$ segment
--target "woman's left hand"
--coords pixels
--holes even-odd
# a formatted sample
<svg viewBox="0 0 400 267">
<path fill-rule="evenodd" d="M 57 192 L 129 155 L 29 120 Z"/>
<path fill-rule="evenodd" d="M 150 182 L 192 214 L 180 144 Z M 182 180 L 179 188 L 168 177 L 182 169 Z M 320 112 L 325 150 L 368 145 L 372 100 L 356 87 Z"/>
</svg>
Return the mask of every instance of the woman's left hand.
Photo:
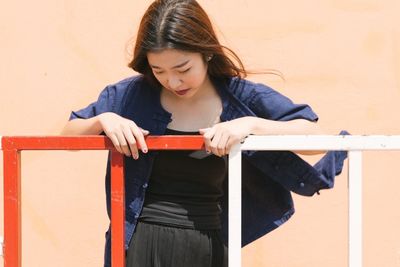
<svg viewBox="0 0 400 267">
<path fill-rule="evenodd" d="M 222 156 L 229 154 L 231 147 L 236 144 L 244 140 L 251 133 L 251 129 L 250 120 L 246 117 L 216 124 L 212 127 L 198 130 L 202 134 L 204 138 L 205 146 L 206 151 L 214 154 L 221 157 Z"/>
</svg>

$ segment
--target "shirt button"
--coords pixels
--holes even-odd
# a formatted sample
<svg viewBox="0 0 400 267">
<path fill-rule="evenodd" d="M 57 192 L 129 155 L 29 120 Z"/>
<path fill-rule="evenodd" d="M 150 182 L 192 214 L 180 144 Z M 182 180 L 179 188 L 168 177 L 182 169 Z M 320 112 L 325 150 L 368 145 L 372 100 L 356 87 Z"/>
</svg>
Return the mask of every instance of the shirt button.
<svg viewBox="0 0 400 267">
<path fill-rule="evenodd" d="M 300 184 L 300 187 L 305 187 L 305 185 L 302 181 Z"/>
<path fill-rule="evenodd" d="M 135 213 L 135 216 L 134 214 L 135 219 L 138 219 L 139 217 L 139 213 Z"/>
<path fill-rule="evenodd" d="M 147 188 L 148 187 L 148 183 L 144 183 L 142 186 L 143 188 Z"/>
</svg>

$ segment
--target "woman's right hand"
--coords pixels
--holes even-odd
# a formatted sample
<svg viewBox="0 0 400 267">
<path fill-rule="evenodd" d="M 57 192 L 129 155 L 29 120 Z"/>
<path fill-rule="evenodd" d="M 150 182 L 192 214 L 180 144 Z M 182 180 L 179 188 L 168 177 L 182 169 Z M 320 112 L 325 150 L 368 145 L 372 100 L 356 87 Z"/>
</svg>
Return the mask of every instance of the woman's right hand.
<svg viewBox="0 0 400 267">
<path fill-rule="evenodd" d="M 122 117 L 117 114 L 110 112 L 106 112 L 98 115 L 98 120 L 104 132 L 111 140 L 115 147 L 117 151 L 126 155 L 127 156 L 131 156 L 131 154 L 134 159 L 138 159 L 139 155 L 138 149 L 138 145 L 143 153 L 147 153 L 148 149 L 144 137 L 150 132 L 139 127 L 131 120 Z"/>
</svg>

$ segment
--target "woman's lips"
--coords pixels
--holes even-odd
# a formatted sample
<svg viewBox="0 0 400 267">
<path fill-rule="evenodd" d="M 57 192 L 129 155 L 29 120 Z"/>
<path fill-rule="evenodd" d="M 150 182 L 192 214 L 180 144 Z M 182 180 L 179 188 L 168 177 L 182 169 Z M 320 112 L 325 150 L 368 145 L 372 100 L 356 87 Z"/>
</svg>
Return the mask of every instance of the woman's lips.
<svg viewBox="0 0 400 267">
<path fill-rule="evenodd" d="M 174 91 L 179 95 L 184 95 L 191 89 L 185 89 L 184 90 Z"/>
</svg>

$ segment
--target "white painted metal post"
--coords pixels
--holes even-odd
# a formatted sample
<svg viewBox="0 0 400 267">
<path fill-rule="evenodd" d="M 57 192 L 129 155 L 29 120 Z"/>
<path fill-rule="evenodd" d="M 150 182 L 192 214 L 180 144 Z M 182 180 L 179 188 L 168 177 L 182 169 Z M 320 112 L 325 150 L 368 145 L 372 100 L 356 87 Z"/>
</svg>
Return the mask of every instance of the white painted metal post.
<svg viewBox="0 0 400 267">
<path fill-rule="evenodd" d="M 349 151 L 348 155 L 349 159 L 349 171 L 348 175 L 349 183 L 349 247 L 349 267 L 362 267 L 362 151 Z"/>
<path fill-rule="evenodd" d="M 0 236 L 0 256 L 3 256 L 3 249 L 4 237 L 2 236 Z M 2 149 L 2 136 L 0 136 L 0 152 Z"/>
<path fill-rule="evenodd" d="M 229 177 L 228 184 L 229 199 L 228 206 L 228 213 L 229 219 L 228 224 L 228 259 L 229 267 L 241 267 L 241 236 L 242 224 L 241 215 L 242 217 L 241 201 L 242 183 L 241 185 L 242 173 L 242 166 L 241 168 L 242 161 L 240 145 L 235 145 L 231 150 L 229 157 L 229 166 L 228 173 Z"/>
</svg>

